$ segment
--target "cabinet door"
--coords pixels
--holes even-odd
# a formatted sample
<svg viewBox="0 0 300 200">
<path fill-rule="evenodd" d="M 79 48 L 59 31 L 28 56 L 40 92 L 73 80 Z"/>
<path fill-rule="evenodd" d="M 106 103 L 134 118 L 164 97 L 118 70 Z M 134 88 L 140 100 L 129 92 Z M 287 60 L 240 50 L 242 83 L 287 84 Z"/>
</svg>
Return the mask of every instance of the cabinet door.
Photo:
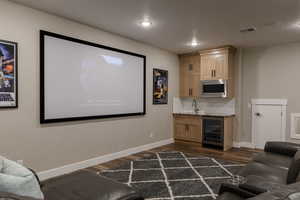
<svg viewBox="0 0 300 200">
<path fill-rule="evenodd" d="M 174 134 L 175 139 L 186 139 L 187 137 L 187 125 L 179 123 L 175 123 L 175 127 Z"/>
<path fill-rule="evenodd" d="M 200 57 L 198 56 L 185 56 L 187 57 L 182 57 L 180 60 L 180 96 L 183 97 L 199 97 L 200 93 L 200 88 L 199 84 L 200 80 Z"/>
<path fill-rule="evenodd" d="M 200 75 L 200 56 L 198 55 L 194 55 L 196 56 L 191 56 L 190 65 L 192 68 L 190 72 L 194 75 L 196 74 Z"/>
<path fill-rule="evenodd" d="M 189 71 L 187 63 L 188 63 L 186 58 L 181 58 L 180 63 L 180 96 L 183 97 L 189 97 L 190 95 L 190 84 L 189 75 Z"/>
<path fill-rule="evenodd" d="M 213 55 L 202 55 L 201 58 L 201 67 L 200 65 L 201 73 L 201 80 L 212 80 L 214 79 L 213 75 L 213 71 L 215 68 L 215 60 Z"/>
<path fill-rule="evenodd" d="M 197 125 L 189 125 L 188 128 L 189 126 L 188 131 L 189 139 L 193 141 L 200 142 L 202 141 L 202 131 L 201 126 L 202 128 L 201 124 Z"/>
<path fill-rule="evenodd" d="M 191 61 L 193 68 L 189 77 L 190 81 L 189 80 L 190 88 L 190 96 L 193 97 L 200 97 L 201 92 L 200 91 L 200 56 L 198 55 L 196 56 L 192 56 Z"/>
<path fill-rule="evenodd" d="M 228 57 L 226 53 L 222 53 L 215 55 L 215 67 L 214 78 L 217 79 L 223 79 L 227 80 L 228 78 Z"/>
<path fill-rule="evenodd" d="M 189 77 L 191 77 L 190 82 L 190 96 L 195 97 L 200 97 L 201 92 L 201 88 L 200 75 L 198 74 L 194 74 Z"/>
</svg>

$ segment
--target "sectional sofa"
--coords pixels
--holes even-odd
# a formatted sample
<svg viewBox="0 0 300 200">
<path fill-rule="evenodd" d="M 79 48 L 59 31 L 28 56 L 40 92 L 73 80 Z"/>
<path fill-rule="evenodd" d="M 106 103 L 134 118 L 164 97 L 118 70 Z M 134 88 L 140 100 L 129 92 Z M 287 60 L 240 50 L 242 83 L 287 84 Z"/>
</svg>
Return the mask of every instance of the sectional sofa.
<svg viewBox="0 0 300 200">
<path fill-rule="evenodd" d="M 253 158 L 253 161 L 248 164 L 239 171 L 238 174 L 246 178 L 247 182 L 236 187 L 235 185 L 223 184 L 220 189 L 218 200 L 243 200 L 247 199 L 256 200 L 300 200 L 300 177 L 299 173 L 300 169 L 300 145 L 298 144 L 286 142 L 267 142 L 264 149 L 264 152 L 260 153 Z"/>
</svg>

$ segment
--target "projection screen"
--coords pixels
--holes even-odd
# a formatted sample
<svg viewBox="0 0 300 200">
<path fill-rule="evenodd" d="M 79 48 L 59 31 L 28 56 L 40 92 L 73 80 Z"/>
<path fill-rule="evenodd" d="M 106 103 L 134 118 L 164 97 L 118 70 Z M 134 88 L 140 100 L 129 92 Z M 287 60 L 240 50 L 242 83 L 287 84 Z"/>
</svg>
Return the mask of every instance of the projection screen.
<svg viewBox="0 0 300 200">
<path fill-rule="evenodd" d="M 79 120 L 102 118 L 141 115 L 145 115 L 145 80 L 146 56 L 97 44 L 44 31 L 40 31 L 40 58 L 41 66 L 40 70 L 41 74 L 40 83 L 40 123 L 46 123 Z"/>
</svg>

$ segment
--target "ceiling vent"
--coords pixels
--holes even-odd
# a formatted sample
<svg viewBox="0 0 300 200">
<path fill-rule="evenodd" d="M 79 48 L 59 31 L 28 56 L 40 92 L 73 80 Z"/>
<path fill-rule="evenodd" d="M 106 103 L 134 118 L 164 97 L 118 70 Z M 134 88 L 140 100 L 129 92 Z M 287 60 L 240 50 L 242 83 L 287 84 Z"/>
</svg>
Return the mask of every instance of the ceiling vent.
<svg viewBox="0 0 300 200">
<path fill-rule="evenodd" d="M 248 27 L 250 28 L 241 29 L 240 32 L 243 33 L 253 32 L 257 30 L 256 29 L 255 27 Z"/>
</svg>

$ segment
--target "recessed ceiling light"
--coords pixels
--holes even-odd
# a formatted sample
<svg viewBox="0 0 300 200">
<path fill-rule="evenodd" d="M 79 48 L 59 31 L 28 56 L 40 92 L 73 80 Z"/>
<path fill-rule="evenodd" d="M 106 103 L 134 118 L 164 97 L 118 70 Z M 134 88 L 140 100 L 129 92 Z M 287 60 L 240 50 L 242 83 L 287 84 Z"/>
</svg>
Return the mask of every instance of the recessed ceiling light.
<svg viewBox="0 0 300 200">
<path fill-rule="evenodd" d="M 145 19 L 144 20 L 140 22 L 140 25 L 145 28 L 147 28 L 151 26 L 152 26 L 152 22 L 150 21 L 151 20 Z"/>
<path fill-rule="evenodd" d="M 199 46 L 200 43 L 196 40 L 195 39 L 191 41 L 193 42 L 190 43 L 190 46 L 195 47 Z"/>
</svg>

